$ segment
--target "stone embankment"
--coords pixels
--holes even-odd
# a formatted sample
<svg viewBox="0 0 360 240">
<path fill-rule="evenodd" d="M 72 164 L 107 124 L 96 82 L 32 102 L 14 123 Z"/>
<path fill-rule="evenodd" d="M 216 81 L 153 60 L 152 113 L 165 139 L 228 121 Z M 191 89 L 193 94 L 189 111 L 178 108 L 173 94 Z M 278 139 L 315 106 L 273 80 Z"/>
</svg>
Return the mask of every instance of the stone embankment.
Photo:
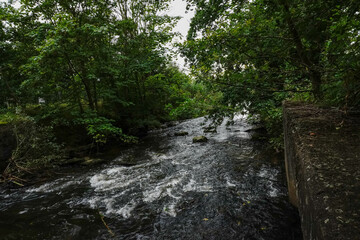
<svg viewBox="0 0 360 240">
<path fill-rule="evenodd" d="M 290 202 L 298 207 L 301 220 L 304 239 L 322 239 L 327 240 L 360 239 L 360 114 L 352 112 L 347 113 L 334 109 L 324 109 L 311 105 L 285 102 L 284 108 L 285 159 Z"/>
</svg>

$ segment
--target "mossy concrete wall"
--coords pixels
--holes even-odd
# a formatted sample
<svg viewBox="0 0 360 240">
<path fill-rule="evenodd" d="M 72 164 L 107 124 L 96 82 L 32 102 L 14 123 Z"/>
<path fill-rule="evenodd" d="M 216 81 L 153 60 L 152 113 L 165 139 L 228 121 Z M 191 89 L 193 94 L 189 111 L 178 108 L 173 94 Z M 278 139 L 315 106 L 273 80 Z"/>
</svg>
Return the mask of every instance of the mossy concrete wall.
<svg viewBox="0 0 360 240">
<path fill-rule="evenodd" d="M 360 239 L 360 113 L 347 113 L 334 109 L 324 109 L 311 105 L 285 102 L 283 107 L 284 119 L 285 151 L 285 157 L 289 196 L 291 202 L 298 207 L 301 220 L 304 239 L 339 240 L 347 239 L 349 240 Z"/>
</svg>

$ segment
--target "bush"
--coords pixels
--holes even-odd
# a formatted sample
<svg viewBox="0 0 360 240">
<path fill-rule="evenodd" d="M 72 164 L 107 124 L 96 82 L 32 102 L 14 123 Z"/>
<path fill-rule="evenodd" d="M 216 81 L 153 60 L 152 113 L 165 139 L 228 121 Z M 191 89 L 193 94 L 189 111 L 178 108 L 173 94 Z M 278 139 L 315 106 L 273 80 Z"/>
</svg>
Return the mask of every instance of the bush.
<svg viewBox="0 0 360 240">
<path fill-rule="evenodd" d="M 5 178 L 15 175 L 21 175 L 32 170 L 44 168 L 52 166 L 60 160 L 64 158 L 64 153 L 62 145 L 57 143 L 54 134 L 52 127 L 48 126 L 41 126 L 36 123 L 34 119 L 25 115 L 15 115 L 8 118 L 9 123 L 13 130 L 17 143 L 17 147 L 13 152 L 8 166 L 4 173 Z"/>
<path fill-rule="evenodd" d="M 88 135 L 91 136 L 94 141 L 98 144 L 105 144 L 109 138 L 115 138 L 122 141 L 127 143 L 136 142 L 136 137 L 129 136 L 123 133 L 122 129 L 113 125 L 114 120 L 99 116 L 95 112 L 89 111 L 74 120 L 74 124 L 84 125 L 86 127 Z"/>
</svg>

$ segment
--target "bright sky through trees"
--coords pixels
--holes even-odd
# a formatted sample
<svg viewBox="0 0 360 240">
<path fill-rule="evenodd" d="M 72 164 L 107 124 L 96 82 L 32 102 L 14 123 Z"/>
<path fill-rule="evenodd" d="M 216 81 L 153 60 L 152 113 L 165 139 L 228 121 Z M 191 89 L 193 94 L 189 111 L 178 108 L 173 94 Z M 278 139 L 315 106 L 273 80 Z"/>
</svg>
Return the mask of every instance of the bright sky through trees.
<svg viewBox="0 0 360 240">
<path fill-rule="evenodd" d="M 175 0 L 171 2 L 171 3 L 169 11 L 163 14 L 167 14 L 171 16 L 178 16 L 182 17 L 178 22 L 176 26 L 173 31 L 181 33 L 182 37 L 182 39 L 175 38 L 173 41 L 178 41 L 182 42 L 185 41 L 187 33 L 190 27 L 191 18 L 194 16 L 194 11 L 186 11 L 186 7 L 187 3 L 185 0 Z M 178 55 L 177 59 L 174 59 L 180 68 L 186 70 L 186 68 L 184 58 Z"/>
</svg>

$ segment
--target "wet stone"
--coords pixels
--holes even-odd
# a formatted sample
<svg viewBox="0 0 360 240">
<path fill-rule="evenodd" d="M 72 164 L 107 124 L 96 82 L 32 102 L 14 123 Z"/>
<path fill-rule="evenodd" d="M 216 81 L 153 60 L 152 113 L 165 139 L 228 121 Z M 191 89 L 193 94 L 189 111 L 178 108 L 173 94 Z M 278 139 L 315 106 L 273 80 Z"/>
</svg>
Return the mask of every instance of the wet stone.
<svg viewBox="0 0 360 240">
<path fill-rule="evenodd" d="M 204 129 L 204 133 L 216 133 L 217 132 L 216 127 L 217 126 L 210 126 L 202 128 Z"/>
<path fill-rule="evenodd" d="M 185 136 L 189 134 L 189 133 L 185 131 L 180 131 L 182 132 L 178 132 L 174 133 L 174 136 Z"/>
<path fill-rule="evenodd" d="M 204 136 L 197 136 L 193 138 L 193 143 L 207 142 L 209 140 Z"/>
</svg>

